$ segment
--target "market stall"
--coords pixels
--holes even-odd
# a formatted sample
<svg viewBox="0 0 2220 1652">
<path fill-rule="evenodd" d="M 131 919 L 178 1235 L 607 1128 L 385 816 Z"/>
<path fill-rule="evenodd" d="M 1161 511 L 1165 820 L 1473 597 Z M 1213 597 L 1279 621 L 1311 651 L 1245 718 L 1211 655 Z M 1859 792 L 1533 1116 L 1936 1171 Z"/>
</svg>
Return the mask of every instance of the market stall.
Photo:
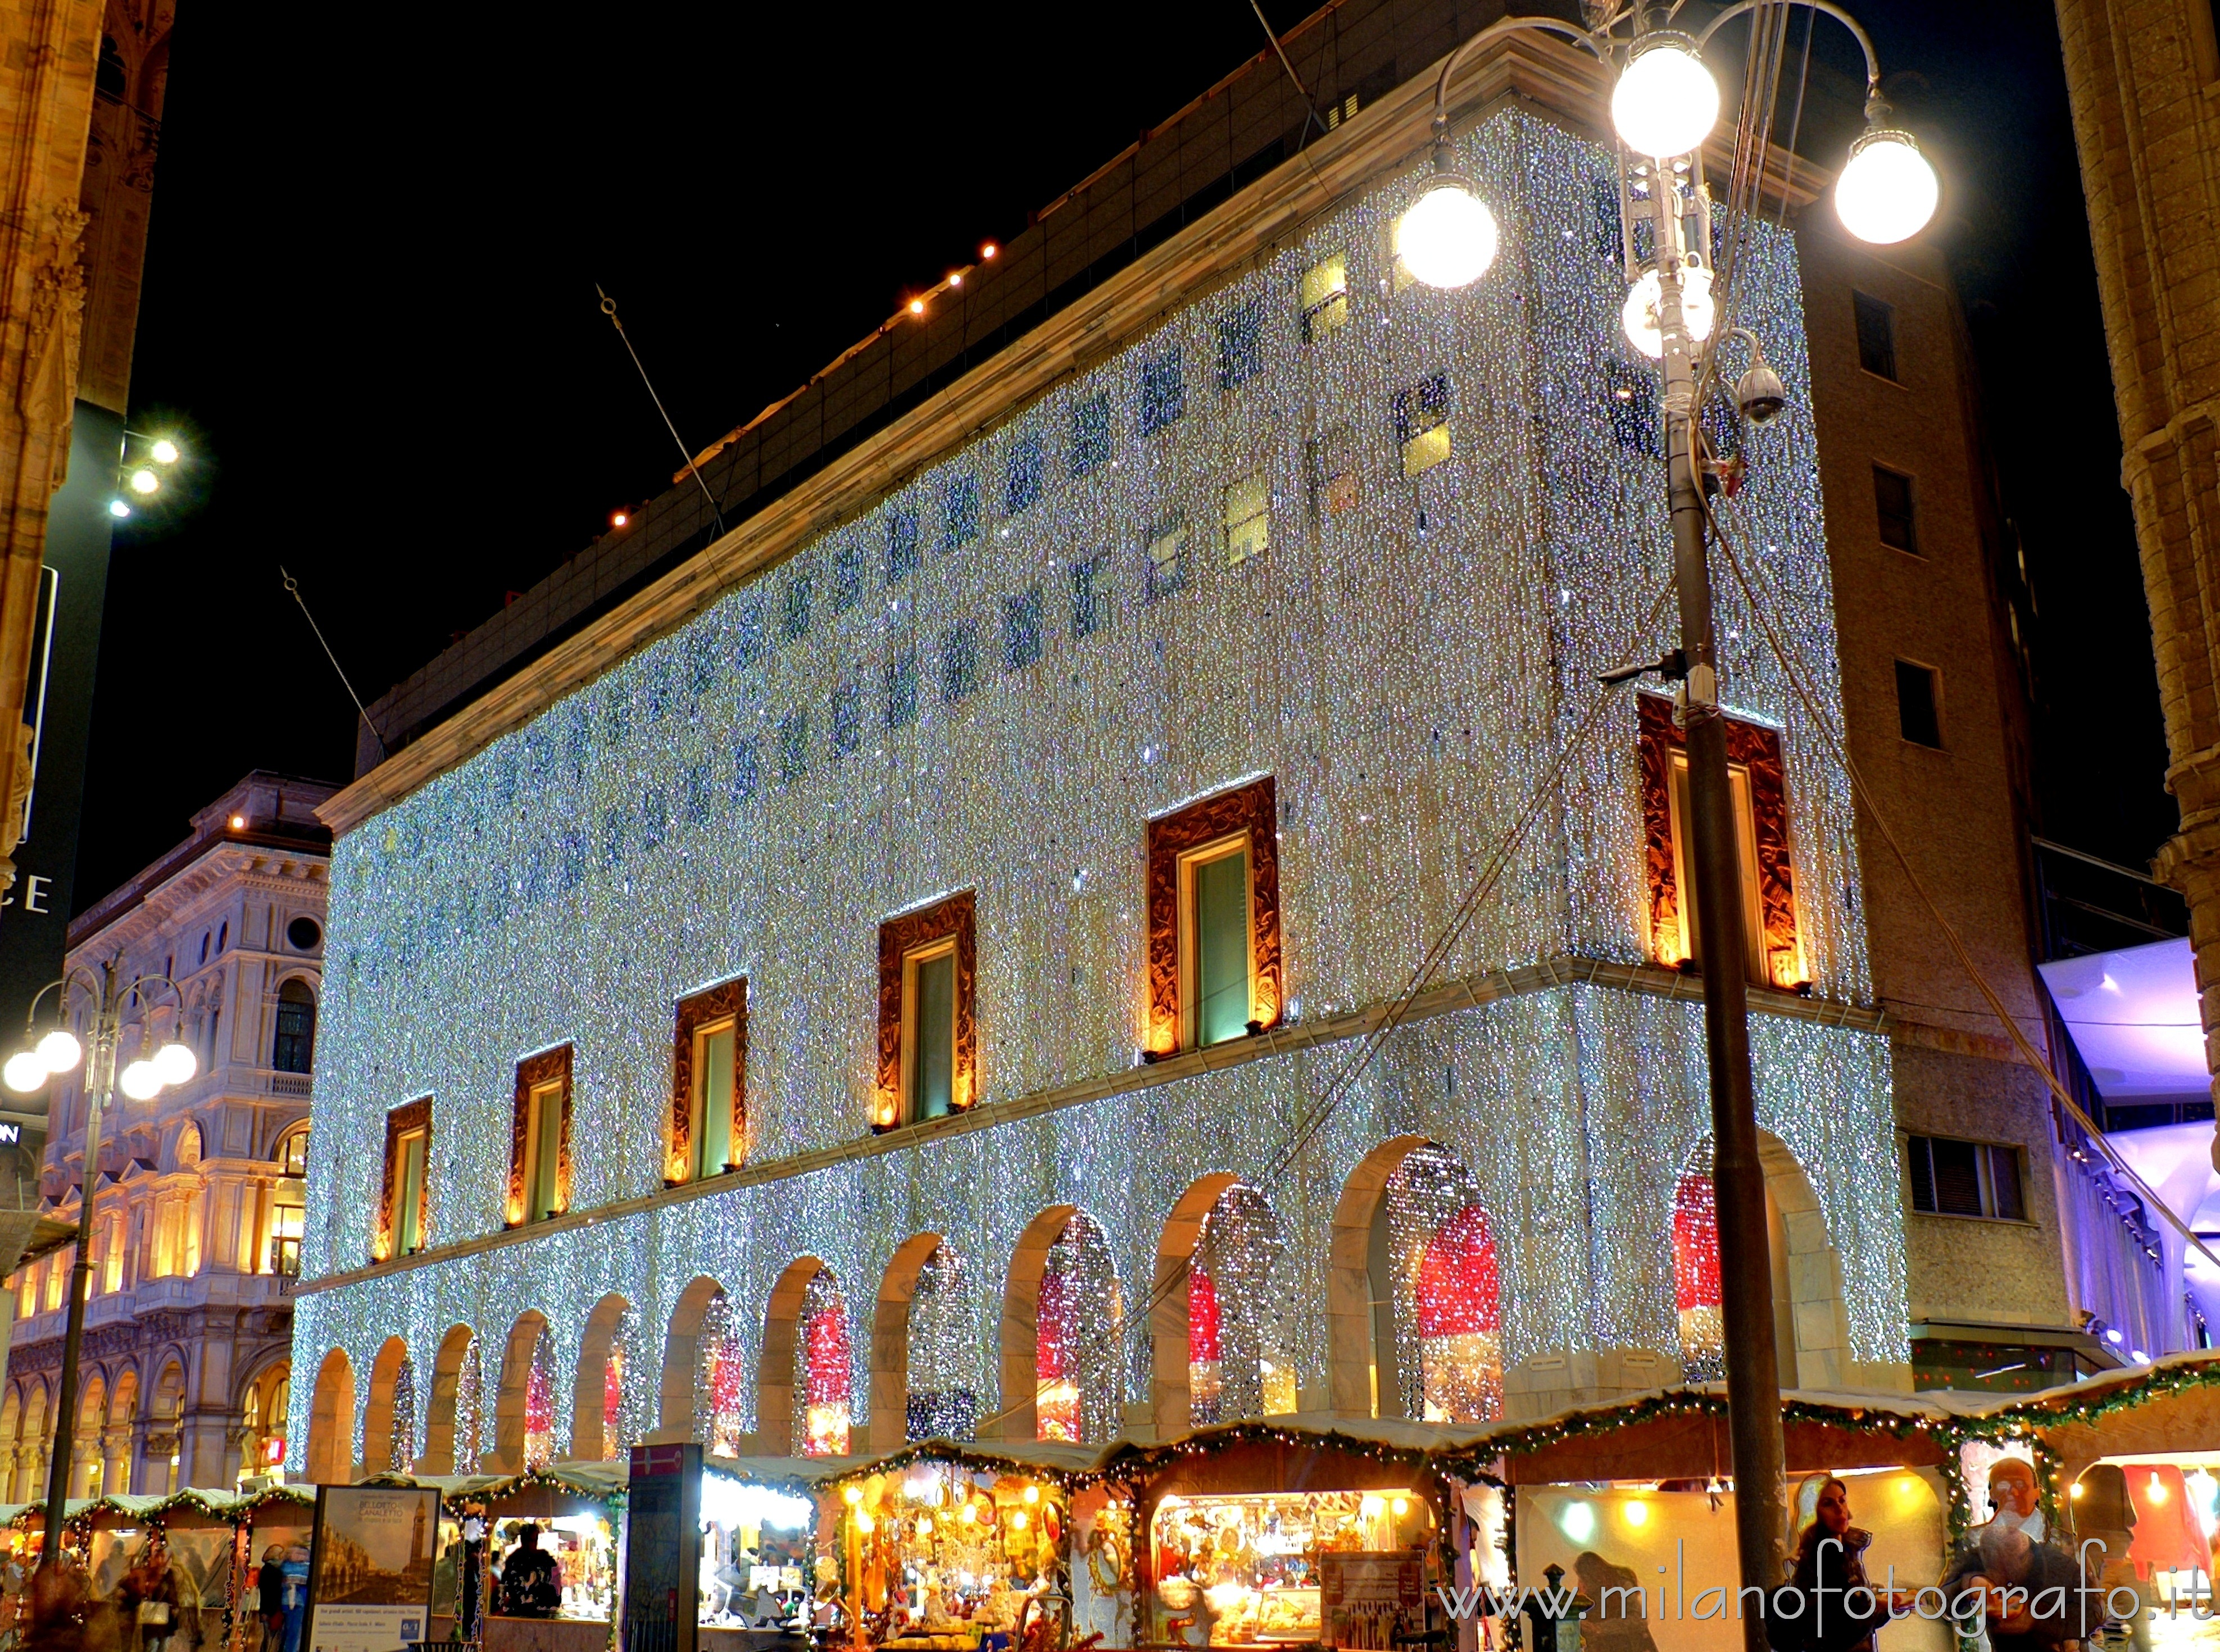
<svg viewBox="0 0 2220 1652">
<path fill-rule="evenodd" d="M 1053 1442 L 989 1449 L 935 1441 L 864 1462 L 831 1468 L 821 1483 L 820 1549 L 836 1562 L 850 1622 L 860 1621 L 868 1638 L 897 1652 L 1009 1652 L 1030 1630 L 1038 1641 L 1055 1644 L 1069 1630 L 1071 1490 L 1092 1469 L 1095 1452 Z"/>
<path fill-rule="evenodd" d="M 704 1458 L 700 1498 L 698 1643 L 703 1652 L 745 1652 L 808 1627 L 819 1582 L 814 1546 L 819 1506 L 813 1482 L 825 1460 Z"/>
<path fill-rule="evenodd" d="M 1081 1621 L 1111 1639 L 1124 1632 L 1137 1643 L 1202 1646 L 1388 1648 L 1433 1628 L 1432 1590 L 1451 1578 L 1442 1539 L 1452 1507 L 1448 1483 L 1428 1464 L 1427 1449 L 1444 1441 L 1464 1441 L 1470 1432 L 1392 1422 L 1343 1422 L 1294 1416 L 1202 1431 L 1168 1444 L 1114 1451 L 1101 1465 L 1106 1499 L 1085 1542 Z M 1127 1565 L 1115 1566 L 1120 1536 L 1133 1545 Z"/>
</svg>

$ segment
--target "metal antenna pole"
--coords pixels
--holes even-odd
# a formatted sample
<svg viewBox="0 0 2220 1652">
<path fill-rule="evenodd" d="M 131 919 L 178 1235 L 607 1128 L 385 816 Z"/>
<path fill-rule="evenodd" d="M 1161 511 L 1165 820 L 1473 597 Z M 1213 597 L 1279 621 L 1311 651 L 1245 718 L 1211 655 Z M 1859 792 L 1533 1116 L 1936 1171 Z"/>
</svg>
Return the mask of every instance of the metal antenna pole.
<svg viewBox="0 0 2220 1652">
<path fill-rule="evenodd" d="M 596 284 L 602 312 L 609 318 L 627 350 L 648 393 L 679 452 L 685 472 L 692 475 L 708 505 L 720 535 L 726 531 L 719 505 L 660 400 L 652 383 L 618 315 L 615 302 Z"/>
<path fill-rule="evenodd" d="M 54 1443 L 50 1463 L 45 1528 L 40 1568 L 59 1565 L 67 1493 L 73 1456 L 77 1381 L 91 1269 L 90 1254 L 103 1114 L 112 1098 L 115 1049 L 121 1008 L 116 982 L 117 960 L 102 962 L 102 996 L 95 1008 L 85 1077 L 89 1106 L 76 1256 L 72 1272 L 62 1362 L 56 1390 Z"/>
<path fill-rule="evenodd" d="M 1698 953 L 1701 967 L 1714 1147 L 1713 1181 L 1717 1215 L 1738 1558 L 1742 1585 L 1771 1591 L 1781 1580 L 1785 1461 L 1763 1170 L 1758 1155 L 1749 1038 L 1743 888 L 1725 724 L 1718 708 L 1717 660 L 1698 460 L 1694 355 L 1681 305 L 1681 222 L 1678 193 L 1669 168 L 1659 165 L 1653 184 L 1670 514 L 1687 680 L 1684 698 Z M 1762 1614 L 1743 1613 L 1741 1624 L 1748 1652 L 1767 1652 Z"/>
</svg>

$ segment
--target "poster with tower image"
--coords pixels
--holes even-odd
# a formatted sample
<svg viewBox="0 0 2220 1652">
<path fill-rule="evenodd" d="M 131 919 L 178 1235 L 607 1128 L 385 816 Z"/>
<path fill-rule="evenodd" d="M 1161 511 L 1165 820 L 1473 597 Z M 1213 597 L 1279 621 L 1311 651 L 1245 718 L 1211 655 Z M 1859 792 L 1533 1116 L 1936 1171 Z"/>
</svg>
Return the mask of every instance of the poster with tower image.
<svg viewBox="0 0 2220 1652">
<path fill-rule="evenodd" d="M 427 1636 L 439 1512 L 436 1489 L 326 1485 L 319 1488 L 312 1553 L 306 1643 L 315 1652 L 396 1652 Z"/>
</svg>

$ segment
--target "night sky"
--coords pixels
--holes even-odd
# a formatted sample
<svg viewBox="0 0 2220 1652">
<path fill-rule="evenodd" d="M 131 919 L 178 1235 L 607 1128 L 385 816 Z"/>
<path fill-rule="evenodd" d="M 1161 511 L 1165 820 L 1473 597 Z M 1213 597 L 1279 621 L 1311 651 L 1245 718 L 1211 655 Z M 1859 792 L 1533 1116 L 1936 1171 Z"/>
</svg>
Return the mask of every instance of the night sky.
<svg viewBox="0 0 2220 1652">
<path fill-rule="evenodd" d="M 133 427 L 178 431 L 191 458 L 174 500 L 119 532 L 109 593 L 76 902 L 82 908 L 184 836 L 189 816 L 250 768 L 348 779 L 356 713 L 278 578 L 291 570 L 363 699 L 371 701 L 602 532 L 610 510 L 667 487 L 679 458 L 595 300 L 596 281 L 610 290 L 688 446 L 698 449 L 783 394 L 895 309 L 903 294 L 968 259 L 1264 45 L 1246 0 L 1125 4 L 1083 36 L 1032 6 L 971 6 L 954 14 L 825 6 L 780 9 L 780 37 L 755 28 L 760 9 L 670 5 L 597 9 L 589 29 L 480 8 L 446 9 L 435 31 L 344 8 L 296 9 L 274 38 L 266 10 L 188 0 L 177 27 L 134 382 Z M 2037 601 L 2039 830 L 2113 859 L 2140 865 L 2173 826 L 2151 657 L 2053 15 L 2027 0 L 1857 0 L 1881 52 L 1891 97 L 1944 173 L 1943 240 L 1968 309 L 2006 511 L 2021 527 Z M 1800 148 L 1835 165 L 1841 132 L 1816 87 Z M 1855 51 L 1823 25 L 1813 60 L 1840 87 Z M 1267 3 L 1282 29 L 1310 5 Z"/>
</svg>

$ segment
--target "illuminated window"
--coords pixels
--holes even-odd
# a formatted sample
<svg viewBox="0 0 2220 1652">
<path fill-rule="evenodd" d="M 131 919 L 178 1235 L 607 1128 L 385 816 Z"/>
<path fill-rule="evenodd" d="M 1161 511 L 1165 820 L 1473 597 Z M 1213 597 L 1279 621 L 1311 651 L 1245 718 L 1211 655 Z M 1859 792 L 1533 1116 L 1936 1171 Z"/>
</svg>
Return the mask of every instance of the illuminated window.
<svg viewBox="0 0 2220 1652">
<path fill-rule="evenodd" d="M 1281 1016 L 1275 793 L 1268 777 L 1203 800 L 1149 824 L 1148 991 L 1150 1050 L 1157 1056 L 1245 1035 L 1251 1025 L 1273 1026 Z"/>
<path fill-rule="evenodd" d="M 2025 1219 L 2017 1150 L 2014 1147 L 1917 1135 L 1907 1138 L 1907 1152 L 1913 1210 L 1920 1213 L 2011 1220 Z"/>
<path fill-rule="evenodd" d="M 1146 596 L 1152 600 L 1178 589 L 1185 583 L 1187 527 L 1184 523 L 1175 521 L 1161 526 L 1151 533 L 1147 542 Z"/>
<path fill-rule="evenodd" d="M 674 1070 L 666 1180 L 677 1182 L 717 1175 L 739 1168 L 745 1153 L 745 981 L 735 979 L 679 1001 L 676 1014 Z"/>
<path fill-rule="evenodd" d="M 296 1177 L 305 1176 L 310 1130 L 304 1125 L 290 1131 L 283 1137 L 273 1156 L 282 1175 Z"/>
<path fill-rule="evenodd" d="M 1449 394 L 1445 377 L 1437 375 L 1396 394 L 1394 399 L 1394 422 L 1406 477 L 1415 477 L 1449 458 L 1451 451 L 1448 421 Z"/>
<path fill-rule="evenodd" d="M 37 1311 L 40 1264 L 34 1263 L 19 1270 L 11 1285 L 16 1294 L 16 1317 L 19 1319 L 28 1318 Z"/>
<path fill-rule="evenodd" d="M 1345 423 L 1330 427 L 1310 444 L 1315 508 L 1338 514 L 1354 510 L 1358 502 L 1358 478 L 1352 429 Z"/>
<path fill-rule="evenodd" d="M 274 1275 L 290 1276 L 299 1274 L 301 1242 L 304 1232 L 305 1208 L 296 1197 L 291 1200 L 281 1196 L 272 1206 L 266 1270 Z"/>
<path fill-rule="evenodd" d="M 1725 722 L 1743 913 L 1743 966 L 1754 984 L 1798 991 L 1807 986 L 1793 883 L 1781 740 L 1777 730 L 1729 717 Z M 1673 720 L 1672 702 L 1659 695 L 1637 695 L 1645 848 L 1650 899 L 1650 948 L 1656 961 L 1668 968 L 1699 959 L 1690 842 L 1688 783 L 1684 737 Z"/>
<path fill-rule="evenodd" d="M 1224 507 L 1227 563 L 1238 564 L 1263 554 L 1269 549 L 1270 524 L 1269 485 L 1262 473 L 1248 476 L 1225 489 Z"/>
<path fill-rule="evenodd" d="M 919 1122 L 967 1109 L 976 1098 L 973 990 L 975 951 L 973 896 L 968 891 L 880 926 L 880 1076 L 873 1122 L 876 1128 Z"/>
<path fill-rule="evenodd" d="M 1393 1310 L 1393 1346 L 1375 1325 L 1375 1407 L 1377 1415 L 1466 1424 L 1493 1420 L 1502 1414 L 1501 1294 L 1496 1244 L 1477 1181 L 1454 1152 L 1427 1143 L 1406 1153 L 1386 1184 L 1375 1231 L 1375 1255 L 1381 1259 L 1370 1287 Z"/>
<path fill-rule="evenodd" d="M 531 1057 L 517 1064 L 512 1130 L 511 1162 L 505 1219 L 511 1227 L 553 1217 L 568 1209 L 571 1181 L 571 1047 L 566 1044 Z"/>
<path fill-rule="evenodd" d="M 1337 253 L 1307 268 L 1300 280 L 1303 335 L 1306 342 L 1313 342 L 1346 325 L 1350 311 L 1345 255 Z"/>
<path fill-rule="evenodd" d="M 380 1208 L 382 1230 L 373 1236 L 372 1254 L 377 1259 L 413 1254 L 426 1247 L 428 1222 L 428 1152 L 431 1127 L 431 1101 L 428 1096 L 390 1112 L 387 1116 L 384 1194 Z"/>
</svg>

